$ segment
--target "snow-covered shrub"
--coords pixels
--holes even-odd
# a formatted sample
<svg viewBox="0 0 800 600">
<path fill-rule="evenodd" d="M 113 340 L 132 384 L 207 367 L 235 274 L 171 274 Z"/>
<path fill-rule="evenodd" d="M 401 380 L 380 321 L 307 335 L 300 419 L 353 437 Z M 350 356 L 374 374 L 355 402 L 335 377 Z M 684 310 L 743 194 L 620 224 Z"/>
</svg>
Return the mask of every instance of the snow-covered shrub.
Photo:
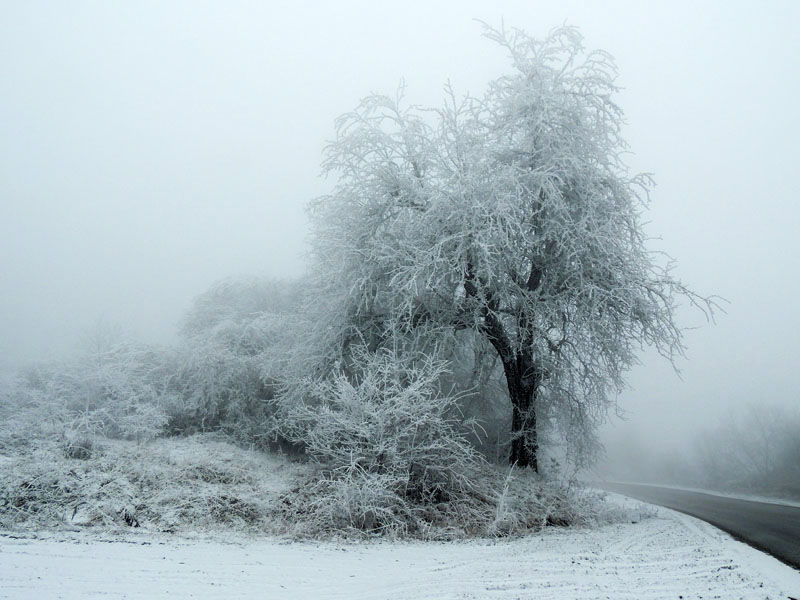
<svg viewBox="0 0 800 600">
<path fill-rule="evenodd" d="M 172 386 L 175 393 L 172 404 L 167 407 L 170 415 L 169 432 L 182 434 L 209 431 L 224 431 L 242 440 L 256 441 L 266 429 L 265 423 L 270 416 L 269 401 L 273 395 L 273 384 L 262 376 L 263 358 L 257 353 L 243 353 L 230 339 L 240 336 L 257 338 L 253 330 L 259 330 L 267 337 L 272 326 L 265 317 L 255 322 L 242 325 L 225 322 L 204 334 L 185 341 L 178 351 L 179 359 Z"/>
<path fill-rule="evenodd" d="M 280 344 L 291 317 L 273 311 L 287 310 L 294 292 L 267 281 L 221 283 L 199 298 L 183 323 L 183 342 L 175 348 L 158 348 L 126 341 L 118 331 L 103 325 L 89 335 L 72 359 L 25 368 L 0 389 L 0 451 L 21 449 L 47 439 L 57 442 L 69 458 L 88 458 L 94 440 L 104 438 L 144 441 L 165 434 L 222 431 L 245 443 L 266 444 L 271 400 L 276 384 L 270 364 L 270 355 L 280 355 Z"/>
<path fill-rule="evenodd" d="M 168 408 L 170 416 L 169 432 L 183 434 L 197 432 L 222 431 L 245 443 L 265 446 L 270 440 L 268 432 L 272 431 L 272 400 L 278 386 L 280 358 L 287 353 L 286 340 L 294 318 L 291 313 L 295 308 L 296 286 L 290 283 L 259 279 L 221 281 L 197 298 L 182 324 L 182 342 L 178 349 L 178 362 L 173 381 L 174 401 Z"/>
<path fill-rule="evenodd" d="M 474 493 L 476 476 L 485 466 L 484 461 L 463 436 L 456 399 L 438 392 L 438 381 L 445 368 L 444 364 L 421 356 L 417 361 L 403 361 L 391 352 L 370 353 L 363 351 L 358 372 L 348 376 L 340 371 L 327 380 L 309 384 L 309 396 L 290 408 L 284 420 L 284 433 L 289 439 L 304 445 L 306 453 L 322 469 L 321 476 L 299 493 L 300 500 L 287 500 L 292 509 L 303 513 L 305 521 L 322 530 L 353 529 L 390 532 L 417 531 L 440 519 L 464 498 Z"/>
<path fill-rule="evenodd" d="M 8 416 L 0 425 L 0 448 L 21 448 L 42 439 L 61 440 L 68 454 L 74 453 L 77 443 L 85 445 L 94 436 L 142 441 L 161 435 L 168 420 L 163 406 L 169 402 L 170 355 L 167 351 L 131 343 L 119 343 L 111 347 L 85 353 L 72 360 L 36 366 L 23 371 L 5 391 L 4 406 Z"/>
<path fill-rule="evenodd" d="M 578 488 L 568 482 L 553 481 L 522 468 L 511 473 L 488 463 L 467 439 L 457 397 L 441 393 L 441 384 L 447 364 L 425 355 L 404 358 L 387 349 L 371 353 L 361 349 L 352 364 L 361 366 L 347 375 L 338 370 L 327 380 L 308 384 L 309 394 L 302 400 L 294 398 L 283 417 L 285 435 L 305 446 L 305 451 L 318 468 L 316 474 L 284 496 L 284 520 L 294 524 L 290 531 L 301 536 L 345 533 L 434 538 L 511 535 L 551 525 L 585 524 L 591 522 L 589 503 L 579 501 Z"/>
<path fill-rule="evenodd" d="M 436 384 L 446 365 L 424 356 L 418 364 L 410 366 L 400 361 L 391 352 L 379 352 L 363 358 L 364 364 L 353 378 L 339 371 L 329 380 L 310 384 L 310 400 L 299 405 L 292 412 L 292 424 L 296 436 L 303 441 L 310 456 L 319 463 L 336 467 L 356 464 L 370 472 L 392 471 L 398 466 L 405 471 L 416 465 L 425 467 L 434 479 L 451 477 L 474 458 L 474 452 L 458 433 L 457 403 L 454 398 L 439 394 Z"/>
</svg>

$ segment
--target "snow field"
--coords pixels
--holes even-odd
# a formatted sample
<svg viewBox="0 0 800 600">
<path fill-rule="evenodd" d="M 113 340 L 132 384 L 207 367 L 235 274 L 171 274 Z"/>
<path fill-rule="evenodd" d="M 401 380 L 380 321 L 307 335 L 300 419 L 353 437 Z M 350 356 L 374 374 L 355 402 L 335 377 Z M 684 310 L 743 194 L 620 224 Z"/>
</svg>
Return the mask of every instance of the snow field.
<svg viewBox="0 0 800 600">
<path fill-rule="evenodd" d="M 190 540 L 144 534 L 115 539 L 82 534 L 56 534 L 38 538 L 0 537 L 0 599 L 58 599 L 97 598 L 120 599 L 198 598 L 398 600 L 499 599 L 638 599 L 781 599 L 800 595 L 800 573 L 741 543 L 707 524 L 665 509 L 659 509 L 658 516 L 637 523 L 608 525 L 594 529 L 548 528 L 539 534 L 516 539 L 461 542 L 290 543 L 278 539 L 224 538 Z"/>
</svg>

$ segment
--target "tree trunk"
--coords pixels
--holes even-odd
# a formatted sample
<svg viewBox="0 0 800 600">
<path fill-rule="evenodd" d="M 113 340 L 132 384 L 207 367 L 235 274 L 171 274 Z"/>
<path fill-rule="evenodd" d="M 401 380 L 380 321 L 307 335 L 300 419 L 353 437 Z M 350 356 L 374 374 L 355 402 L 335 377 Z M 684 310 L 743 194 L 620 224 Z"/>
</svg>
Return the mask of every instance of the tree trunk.
<svg viewBox="0 0 800 600">
<path fill-rule="evenodd" d="M 471 260 L 467 264 L 464 281 L 465 292 L 468 297 L 477 299 L 481 302 L 479 306 L 483 322 L 482 330 L 497 352 L 502 362 L 512 405 L 512 443 L 509 463 L 522 467 L 528 467 L 538 473 L 538 444 L 535 402 L 542 376 L 536 366 L 530 349 L 532 342 L 531 335 L 526 316 L 522 312 L 518 318 L 517 331 L 524 332 L 527 343 L 522 344 L 522 349 L 514 348 L 502 322 L 497 315 L 498 303 L 491 293 L 481 295 L 480 290 L 492 289 L 482 281 L 478 288 Z M 526 287 L 533 292 L 541 284 L 542 272 L 534 262 Z"/>
<path fill-rule="evenodd" d="M 512 440 L 511 451 L 509 459 L 511 464 L 515 464 L 520 467 L 528 467 L 538 473 L 538 444 L 536 410 L 535 404 L 540 378 L 528 362 L 518 356 L 511 362 L 503 363 L 510 398 L 512 405 Z"/>
</svg>

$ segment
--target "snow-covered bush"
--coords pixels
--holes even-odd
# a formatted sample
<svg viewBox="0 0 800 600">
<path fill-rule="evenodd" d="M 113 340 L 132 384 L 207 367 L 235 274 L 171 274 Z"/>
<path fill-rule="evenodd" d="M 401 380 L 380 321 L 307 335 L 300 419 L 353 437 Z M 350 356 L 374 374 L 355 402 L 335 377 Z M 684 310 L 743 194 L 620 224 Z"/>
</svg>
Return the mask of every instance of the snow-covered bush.
<svg viewBox="0 0 800 600">
<path fill-rule="evenodd" d="M 286 341 L 293 319 L 296 291 L 292 284 L 259 279 L 221 281 L 197 298 L 182 324 L 182 342 L 177 351 L 178 360 L 172 384 L 174 402 L 168 408 L 170 416 L 169 433 L 184 433 L 222 431 L 247 444 L 266 445 L 271 439 L 268 434 L 272 429 L 272 402 L 278 383 L 280 357 L 286 353 Z"/>
<path fill-rule="evenodd" d="M 266 427 L 265 423 L 269 416 L 269 401 L 274 394 L 271 382 L 262 376 L 264 357 L 256 350 L 242 351 L 243 344 L 269 338 L 273 327 L 270 317 L 261 317 L 249 323 L 222 322 L 210 330 L 184 341 L 178 351 L 178 362 L 172 384 L 174 392 L 173 403 L 167 407 L 170 415 L 169 432 L 182 434 L 209 431 L 223 431 L 243 440 L 256 441 Z"/>
<path fill-rule="evenodd" d="M 289 409 L 284 421 L 284 433 L 290 439 L 304 445 L 307 455 L 322 468 L 321 478 L 309 484 L 305 491 L 310 497 L 299 507 L 321 529 L 360 529 L 372 531 L 416 531 L 474 492 L 476 474 L 485 466 L 482 460 L 461 432 L 456 399 L 439 393 L 436 386 L 445 366 L 431 358 L 419 357 L 419 361 L 404 361 L 391 352 L 383 351 L 373 354 L 362 351 L 359 372 L 349 376 L 340 371 L 324 382 L 308 382 L 309 396 Z"/>
<path fill-rule="evenodd" d="M 267 444 L 272 399 L 276 385 L 274 364 L 279 364 L 292 316 L 281 312 L 290 310 L 295 292 L 290 286 L 262 280 L 244 280 L 220 282 L 198 298 L 183 323 L 181 344 L 173 348 L 159 348 L 127 341 L 114 329 L 103 325 L 86 337 L 81 350 L 71 359 L 30 367 L 18 373 L 11 382 L 3 385 L 2 420 L 0 424 L 0 448 L 20 448 L 42 439 L 58 440 L 67 455 L 88 457 L 94 437 L 143 441 L 165 434 L 189 434 L 197 432 L 222 431 L 245 443 Z"/>
<path fill-rule="evenodd" d="M 168 418 L 163 407 L 169 402 L 169 384 L 170 358 L 168 352 L 138 344 L 124 342 L 103 349 L 85 353 L 72 360 L 36 366 L 23 371 L 5 391 L 4 405 L 7 417 L 0 426 L 0 448 L 20 448 L 41 439 L 56 439 L 63 444 L 66 452 L 84 454 L 90 451 L 91 439 L 97 436 L 138 441 L 150 439 L 162 433 Z"/>
<path fill-rule="evenodd" d="M 402 356 L 386 349 L 371 353 L 363 349 L 354 352 L 357 369 L 346 374 L 337 369 L 327 380 L 306 383 L 309 395 L 301 399 L 289 398 L 282 419 L 284 435 L 301 444 L 318 469 L 315 474 L 283 497 L 284 520 L 295 525 L 289 531 L 301 535 L 350 533 L 431 538 L 509 535 L 547 526 L 588 523 L 590 512 L 578 501 L 577 487 L 553 481 L 523 469 L 510 474 L 488 463 L 465 437 L 465 425 L 459 409 L 460 398 L 440 392 L 446 365 L 429 355 Z"/>
<path fill-rule="evenodd" d="M 292 409 L 290 432 L 305 444 L 308 453 L 316 462 L 336 467 L 356 464 L 368 471 L 393 471 L 396 464 L 406 472 L 412 465 L 421 465 L 441 473 L 444 478 L 453 476 L 474 458 L 474 452 L 458 432 L 457 399 L 438 393 L 437 382 L 445 368 L 444 364 L 423 356 L 416 364 L 407 364 L 391 352 L 381 351 L 374 354 L 361 353 L 363 364 L 356 375 L 348 376 L 341 372 L 335 373 L 331 379 L 320 382 L 309 382 L 310 399 Z"/>
</svg>

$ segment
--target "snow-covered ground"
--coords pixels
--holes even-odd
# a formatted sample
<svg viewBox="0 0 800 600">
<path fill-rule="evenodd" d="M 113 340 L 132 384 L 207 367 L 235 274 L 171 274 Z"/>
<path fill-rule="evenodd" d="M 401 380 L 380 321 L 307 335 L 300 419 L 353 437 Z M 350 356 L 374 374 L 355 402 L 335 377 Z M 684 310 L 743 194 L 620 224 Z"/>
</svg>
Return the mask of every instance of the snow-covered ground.
<svg viewBox="0 0 800 600">
<path fill-rule="evenodd" d="M 624 599 L 781 599 L 800 596 L 800 573 L 747 546 L 701 521 L 661 508 L 657 516 L 635 523 L 580 530 L 549 528 L 541 534 L 513 540 L 460 542 L 292 543 L 280 540 L 216 539 L 177 539 L 146 534 L 129 536 L 123 540 L 80 534 L 62 534 L 25 538 L 0 536 L 0 598 L 18 599 L 83 598 L 162 598 L 367 599 Z"/>
</svg>

